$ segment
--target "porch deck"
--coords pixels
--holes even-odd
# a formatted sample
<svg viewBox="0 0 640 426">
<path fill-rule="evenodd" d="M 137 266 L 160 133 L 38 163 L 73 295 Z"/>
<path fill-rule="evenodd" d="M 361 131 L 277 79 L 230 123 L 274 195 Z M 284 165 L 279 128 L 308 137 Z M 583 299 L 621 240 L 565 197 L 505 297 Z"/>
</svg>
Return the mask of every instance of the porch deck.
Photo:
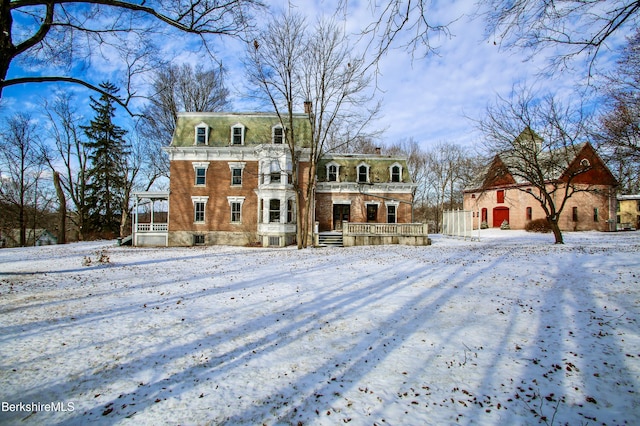
<svg viewBox="0 0 640 426">
<path fill-rule="evenodd" d="M 359 223 L 343 222 L 341 231 L 334 231 L 320 232 L 318 240 L 321 245 L 348 246 L 397 244 L 408 245 L 430 245 L 430 240 L 428 236 L 428 225 L 420 223 L 405 223 L 401 224 L 387 223 Z M 327 244 L 327 241 L 337 242 L 333 244 Z"/>
</svg>

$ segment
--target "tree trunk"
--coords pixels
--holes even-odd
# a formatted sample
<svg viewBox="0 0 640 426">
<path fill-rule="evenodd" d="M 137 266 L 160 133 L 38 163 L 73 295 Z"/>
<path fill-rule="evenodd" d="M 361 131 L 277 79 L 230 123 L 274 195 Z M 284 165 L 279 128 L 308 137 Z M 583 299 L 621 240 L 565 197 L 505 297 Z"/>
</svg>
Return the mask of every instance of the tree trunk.
<svg viewBox="0 0 640 426">
<path fill-rule="evenodd" d="M 6 77 L 11 61 L 14 55 L 15 49 L 11 39 L 12 23 L 13 23 L 11 14 L 10 1 L 4 0 L 0 3 L 0 80 L 4 81 Z M 0 86 L 0 98 L 1 98 L 3 86 Z"/>
<path fill-rule="evenodd" d="M 54 172 L 53 177 L 53 182 L 56 192 L 58 199 L 59 204 L 58 215 L 58 225 L 57 240 L 58 244 L 66 244 L 66 216 L 67 212 L 66 207 L 66 199 L 60 181 L 60 176 L 58 172 Z"/>
<path fill-rule="evenodd" d="M 564 244 L 562 233 L 559 227 L 557 220 L 554 220 L 548 219 L 548 221 L 553 232 L 555 239 L 555 244 Z"/>
</svg>

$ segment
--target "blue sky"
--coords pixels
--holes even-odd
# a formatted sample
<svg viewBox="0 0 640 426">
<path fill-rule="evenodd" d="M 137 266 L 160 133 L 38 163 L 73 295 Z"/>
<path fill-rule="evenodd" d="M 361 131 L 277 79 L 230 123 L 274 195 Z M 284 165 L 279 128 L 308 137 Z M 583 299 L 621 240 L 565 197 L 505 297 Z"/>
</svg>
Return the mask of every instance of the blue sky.
<svg viewBox="0 0 640 426">
<path fill-rule="evenodd" d="M 514 86 L 520 84 L 532 86 L 540 93 L 550 93 L 568 100 L 575 99 L 574 87 L 580 82 L 577 72 L 568 71 L 540 78 L 539 73 L 547 63 L 544 55 L 538 55 L 527 62 L 525 52 L 504 50 L 485 37 L 485 22 L 470 17 L 476 10 L 475 0 L 461 0 L 453 3 L 441 1 L 430 2 L 430 19 L 437 24 L 449 23 L 450 36 L 433 37 L 432 41 L 439 53 L 413 57 L 403 49 L 392 49 L 382 59 L 377 80 L 378 96 L 382 101 L 382 111 L 375 125 L 379 129 L 387 129 L 380 139 L 387 144 L 402 139 L 413 138 L 425 147 L 440 142 L 451 142 L 473 148 L 482 138 L 469 118 L 480 119 L 488 104 L 494 102 L 498 96 L 508 97 Z M 253 105 L 242 97 L 244 72 L 240 60 L 244 52 L 244 44 L 228 39 L 217 39 L 218 55 L 227 70 L 227 85 L 231 91 L 233 110 L 254 109 Z M 41 96 L 45 96 L 55 88 L 52 84 L 5 88 L 1 114 L 6 115 L 16 111 L 32 111 L 36 117 L 42 108 Z M 346 31 L 354 34 L 373 19 L 369 1 L 347 1 L 346 13 L 341 14 Z M 337 0 L 291 0 L 281 2 L 281 7 L 291 7 L 308 15 L 311 24 L 319 14 L 333 12 Z M 183 39 L 161 41 L 162 49 L 175 56 L 175 61 L 197 62 L 202 54 L 185 48 Z M 114 62 L 96 60 L 90 74 L 91 80 L 98 83 L 106 78 L 116 79 L 119 71 Z M 80 105 L 87 105 L 89 93 L 85 89 L 64 84 L 63 89 L 77 91 Z M 601 63 L 604 68 L 613 64 L 614 54 L 605 51 Z M 19 73 L 25 69 L 14 67 L 12 72 Z M 575 66 L 579 71 L 583 63 L 576 61 Z M 617 41 L 624 41 L 621 35 Z"/>
</svg>

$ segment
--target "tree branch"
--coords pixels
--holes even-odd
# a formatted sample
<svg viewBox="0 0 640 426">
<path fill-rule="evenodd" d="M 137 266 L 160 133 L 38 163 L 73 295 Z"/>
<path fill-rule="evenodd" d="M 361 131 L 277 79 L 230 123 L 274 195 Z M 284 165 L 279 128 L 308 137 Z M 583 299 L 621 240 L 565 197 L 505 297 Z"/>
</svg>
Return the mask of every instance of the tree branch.
<svg viewBox="0 0 640 426">
<path fill-rule="evenodd" d="M 11 2 L 11 9 L 17 9 L 22 7 L 31 6 L 50 5 L 52 9 L 54 4 L 86 4 L 103 5 L 111 7 L 116 7 L 133 11 L 145 13 L 163 22 L 184 32 L 200 34 L 206 33 L 213 34 L 218 34 L 229 33 L 224 29 L 207 29 L 206 23 L 200 23 L 201 18 L 216 10 L 230 10 L 231 5 L 238 2 L 235 0 L 221 4 L 213 3 L 216 5 L 198 13 L 194 13 L 195 6 L 193 5 L 188 10 L 188 12 L 181 15 L 176 19 L 170 17 L 157 11 L 152 7 L 144 6 L 144 1 L 140 4 L 117 0 L 55 0 L 55 3 L 48 0 L 18 0 Z M 188 26 L 179 21 L 187 16 L 191 16 L 191 22 Z M 257 6 L 263 4 L 260 2 L 256 1 Z"/>
<path fill-rule="evenodd" d="M 54 3 L 50 1 L 46 1 L 46 14 L 43 22 L 36 33 L 32 37 L 28 39 L 16 46 L 14 56 L 22 53 L 39 43 L 45 38 L 51 28 L 53 20 L 54 12 Z M 13 7 L 13 3 L 11 3 L 12 9 Z"/>
<path fill-rule="evenodd" d="M 83 86 L 108 97 L 122 107 L 132 116 L 138 116 L 138 114 L 134 114 L 128 107 L 128 98 L 126 101 L 105 91 L 99 87 L 80 79 L 71 77 L 51 76 L 34 76 L 32 77 L 25 77 L 9 79 L 0 81 L 0 89 L 20 84 L 33 83 L 41 83 L 62 82 L 82 85 Z"/>
</svg>

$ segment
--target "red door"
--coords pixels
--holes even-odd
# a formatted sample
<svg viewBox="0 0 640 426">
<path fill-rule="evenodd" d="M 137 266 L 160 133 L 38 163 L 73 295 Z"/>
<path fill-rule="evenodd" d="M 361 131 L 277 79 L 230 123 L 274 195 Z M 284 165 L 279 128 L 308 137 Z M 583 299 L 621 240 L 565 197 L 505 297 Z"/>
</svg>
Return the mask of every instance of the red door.
<svg viewBox="0 0 640 426">
<path fill-rule="evenodd" d="M 500 227 L 505 220 L 508 224 L 509 222 L 509 208 L 507 207 L 495 207 L 493 210 L 493 227 Z"/>
</svg>

